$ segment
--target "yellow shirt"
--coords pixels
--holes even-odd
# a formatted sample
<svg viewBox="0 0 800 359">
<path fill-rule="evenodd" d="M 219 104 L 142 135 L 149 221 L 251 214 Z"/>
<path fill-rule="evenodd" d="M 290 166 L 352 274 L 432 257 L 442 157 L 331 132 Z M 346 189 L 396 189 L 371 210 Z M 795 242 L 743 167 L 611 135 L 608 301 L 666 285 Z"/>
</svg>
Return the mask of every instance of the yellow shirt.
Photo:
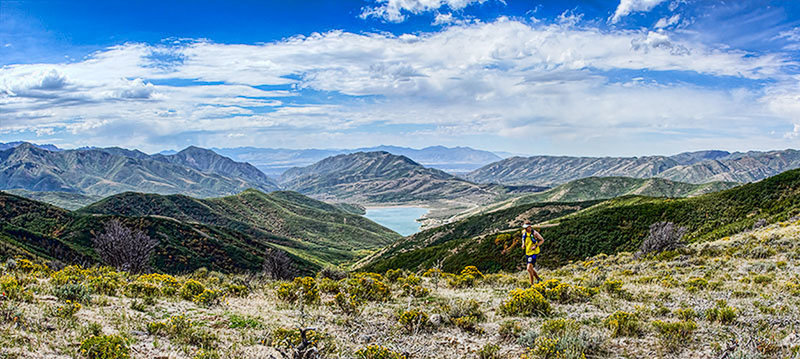
<svg viewBox="0 0 800 359">
<path fill-rule="evenodd" d="M 522 232 L 522 236 L 525 246 L 525 254 L 528 255 L 540 254 L 540 248 L 536 245 L 538 241 L 533 235 L 534 231 L 533 229 L 529 235 L 524 228 Z"/>
</svg>

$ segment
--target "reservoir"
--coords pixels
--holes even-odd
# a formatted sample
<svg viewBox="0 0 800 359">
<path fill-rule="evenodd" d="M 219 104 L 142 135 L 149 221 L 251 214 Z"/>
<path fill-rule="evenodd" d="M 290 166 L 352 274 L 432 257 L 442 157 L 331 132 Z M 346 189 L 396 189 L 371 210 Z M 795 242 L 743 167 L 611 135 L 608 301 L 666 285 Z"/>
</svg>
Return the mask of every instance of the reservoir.
<svg viewBox="0 0 800 359">
<path fill-rule="evenodd" d="M 428 209 L 419 207 L 408 207 L 404 206 L 400 207 L 367 207 L 365 217 L 375 222 L 393 230 L 404 236 L 413 234 L 419 231 L 421 224 L 415 220 L 428 213 Z"/>
</svg>

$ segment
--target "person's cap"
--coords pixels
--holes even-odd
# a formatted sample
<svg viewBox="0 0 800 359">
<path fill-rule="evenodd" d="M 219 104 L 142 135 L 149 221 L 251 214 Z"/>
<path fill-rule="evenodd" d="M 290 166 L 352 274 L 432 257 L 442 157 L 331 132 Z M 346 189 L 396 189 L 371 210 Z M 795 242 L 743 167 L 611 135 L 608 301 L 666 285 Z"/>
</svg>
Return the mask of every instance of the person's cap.
<svg viewBox="0 0 800 359">
<path fill-rule="evenodd" d="M 527 223 L 522 226 L 523 228 L 527 228 L 531 226 L 529 223 Z"/>
</svg>

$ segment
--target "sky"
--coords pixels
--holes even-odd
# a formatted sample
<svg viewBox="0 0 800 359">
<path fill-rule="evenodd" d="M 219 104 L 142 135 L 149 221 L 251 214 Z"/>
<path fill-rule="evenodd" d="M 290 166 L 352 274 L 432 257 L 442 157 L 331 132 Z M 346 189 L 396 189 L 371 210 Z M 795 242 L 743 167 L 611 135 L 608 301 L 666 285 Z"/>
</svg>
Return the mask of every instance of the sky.
<svg viewBox="0 0 800 359">
<path fill-rule="evenodd" d="M 160 1 L 0 1 L 0 6 L 0 142 L 26 141 L 69 148 L 85 146 L 117 146 L 155 152 L 188 147 L 352 148 L 382 145 L 421 147 L 434 145 L 461 146 L 531 155 L 637 156 L 709 149 L 736 151 L 800 148 L 800 1 L 629 0 L 548 1 L 518 0 Z"/>
</svg>

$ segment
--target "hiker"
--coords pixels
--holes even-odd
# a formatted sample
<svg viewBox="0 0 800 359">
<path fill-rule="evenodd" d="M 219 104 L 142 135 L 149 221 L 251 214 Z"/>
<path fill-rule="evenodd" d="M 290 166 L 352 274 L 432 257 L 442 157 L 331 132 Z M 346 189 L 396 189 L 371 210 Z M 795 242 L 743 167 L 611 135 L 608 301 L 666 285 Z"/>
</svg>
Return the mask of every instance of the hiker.
<svg viewBox="0 0 800 359">
<path fill-rule="evenodd" d="M 533 228 L 530 221 L 526 221 L 523 226 L 522 237 L 522 246 L 525 252 L 525 260 L 527 264 L 527 270 L 531 284 L 537 283 L 541 281 L 541 279 L 535 269 L 535 265 L 537 257 L 540 252 L 540 247 L 544 241 L 543 237 L 535 230 Z"/>
</svg>

